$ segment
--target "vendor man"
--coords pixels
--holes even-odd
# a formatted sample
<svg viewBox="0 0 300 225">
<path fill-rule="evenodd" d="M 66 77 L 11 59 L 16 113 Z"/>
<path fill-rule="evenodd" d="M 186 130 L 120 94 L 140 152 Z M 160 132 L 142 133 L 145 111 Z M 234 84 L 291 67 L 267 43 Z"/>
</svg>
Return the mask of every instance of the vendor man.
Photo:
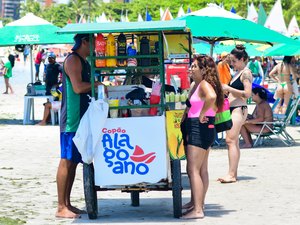
<svg viewBox="0 0 300 225">
<path fill-rule="evenodd" d="M 61 149 L 61 159 L 58 168 L 56 182 L 57 180 L 58 202 L 58 206 L 56 214 L 56 217 L 65 218 L 78 218 L 84 211 L 72 206 L 70 200 L 70 195 L 75 176 L 76 170 L 78 163 L 82 162 L 81 156 L 72 140 L 78 128 L 81 117 L 83 116 L 87 109 L 89 104 L 89 99 L 88 95 L 91 95 L 91 82 L 90 84 L 91 70 L 90 65 L 86 59 L 90 52 L 89 34 L 77 34 L 74 38 L 75 44 L 72 49 L 72 53 L 70 53 L 64 61 L 62 82 L 63 82 L 61 113 L 60 129 Z M 101 84 L 95 81 L 95 87 Z"/>
</svg>

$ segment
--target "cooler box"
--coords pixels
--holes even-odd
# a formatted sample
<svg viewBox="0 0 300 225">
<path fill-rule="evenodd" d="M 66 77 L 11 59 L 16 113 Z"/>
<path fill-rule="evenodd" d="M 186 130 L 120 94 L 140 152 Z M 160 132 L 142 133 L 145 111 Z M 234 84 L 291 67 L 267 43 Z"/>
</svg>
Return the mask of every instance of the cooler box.
<svg viewBox="0 0 300 225">
<path fill-rule="evenodd" d="M 46 86 L 44 85 L 33 85 L 35 90 L 35 95 L 42 95 L 42 96 L 46 94 Z"/>
</svg>

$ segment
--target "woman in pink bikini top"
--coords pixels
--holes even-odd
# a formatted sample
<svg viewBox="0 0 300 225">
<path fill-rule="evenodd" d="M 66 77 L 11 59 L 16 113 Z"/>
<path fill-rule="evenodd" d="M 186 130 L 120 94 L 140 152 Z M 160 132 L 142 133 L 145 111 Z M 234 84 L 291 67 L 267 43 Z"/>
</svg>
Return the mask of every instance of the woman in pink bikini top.
<svg viewBox="0 0 300 225">
<path fill-rule="evenodd" d="M 188 107 L 185 114 L 184 125 L 183 123 L 186 132 L 183 136 L 186 147 L 187 167 L 191 188 L 191 201 L 182 207 L 187 209 L 187 213 L 181 218 L 188 219 L 204 218 L 203 206 L 206 192 L 208 188 L 208 170 L 207 165 L 209 150 L 215 139 L 215 134 L 214 121 L 217 108 L 223 106 L 224 97 L 221 84 L 218 75 L 216 66 L 214 60 L 208 56 L 198 56 L 194 61 L 190 68 L 189 72 L 191 77 L 195 83 L 190 93 L 190 97 L 187 103 Z"/>
</svg>

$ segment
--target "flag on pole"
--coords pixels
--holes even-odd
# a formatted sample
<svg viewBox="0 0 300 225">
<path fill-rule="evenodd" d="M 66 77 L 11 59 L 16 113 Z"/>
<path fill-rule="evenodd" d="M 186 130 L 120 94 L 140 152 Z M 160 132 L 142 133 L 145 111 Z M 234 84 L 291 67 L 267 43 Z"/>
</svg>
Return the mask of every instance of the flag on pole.
<svg viewBox="0 0 300 225">
<path fill-rule="evenodd" d="M 190 7 L 188 7 L 187 12 L 187 13 L 191 13 L 192 11 Z"/>
<path fill-rule="evenodd" d="M 259 6 L 258 15 L 258 19 L 257 23 L 261 25 L 264 25 L 266 21 L 267 17 L 267 15 L 262 3 L 260 3 Z"/>
<path fill-rule="evenodd" d="M 236 14 L 236 11 L 233 5 L 230 10 L 231 13 L 232 11 L 232 13 Z"/>
<path fill-rule="evenodd" d="M 177 17 L 181 17 L 185 15 L 182 5 L 181 5 L 178 11 Z"/>
<path fill-rule="evenodd" d="M 148 9 L 146 7 L 145 21 L 152 21 L 152 18 L 149 12 L 148 13 Z"/>
<path fill-rule="evenodd" d="M 255 23 L 257 23 L 258 18 L 258 14 L 254 6 L 253 1 L 248 8 L 247 18 L 246 19 Z"/>
<path fill-rule="evenodd" d="M 294 36 L 295 35 L 300 34 L 299 26 L 298 25 L 295 15 L 294 15 L 291 20 L 288 27 L 288 33 L 290 36 Z"/>
<path fill-rule="evenodd" d="M 121 22 L 125 22 L 125 16 L 123 14 L 123 9 L 122 7 L 120 20 Z"/>
<path fill-rule="evenodd" d="M 172 20 L 173 18 L 173 17 L 169 9 L 169 7 L 167 7 L 161 19 L 161 21 Z"/>
<path fill-rule="evenodd" d="M 130 22 L 128 16 L 128 10 L 126 10 L 125 22 Z"/>
<path fill-rule="evenodd" d="M 84 15 L 85 14 L 81 15 L 80 19 L 79 19 L 78 23 L 86 23 L 86 20 Z"/>
<path fill-rule="evenodd" d="M 162 7 L 160 7 L 160 17 L 161 19 L 164 13 L 164 9 L 163 11 Z"/>
<path fill-rule="evenodd" d="M 266 21 L 264 26 L 270 29 L 278 32 L 282 34 L 287 35 L 287 30 L 283 15 L 282 7 L 281 4 L 281 0 L 277 0 L 273 7 L 272 8 L 268 17 Z"/>
<path fill-rule="evenodd" d="M 136 21 L 140 22 L 143 22 L 144 21 L 140 13 L 138 15 L 138 20 Z"/>
</svg>

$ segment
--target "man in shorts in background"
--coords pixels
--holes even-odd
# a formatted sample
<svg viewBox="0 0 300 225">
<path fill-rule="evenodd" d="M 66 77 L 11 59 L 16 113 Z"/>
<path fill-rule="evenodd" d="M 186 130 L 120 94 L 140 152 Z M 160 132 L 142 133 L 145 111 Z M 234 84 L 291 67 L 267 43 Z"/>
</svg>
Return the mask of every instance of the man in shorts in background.
<svg viewBox="0 0 300 225">
<path fill-rule="evenodd" d="M 43 50 L 45 49 L 41 49 L 37 54 L 35 60 L 35 66 L 36 72 L 35 77 L 35 81 L 40 81 L 39 76 L 40 65 L 43 61 L 43 55 L 45 51 Z"/>
</svg>

